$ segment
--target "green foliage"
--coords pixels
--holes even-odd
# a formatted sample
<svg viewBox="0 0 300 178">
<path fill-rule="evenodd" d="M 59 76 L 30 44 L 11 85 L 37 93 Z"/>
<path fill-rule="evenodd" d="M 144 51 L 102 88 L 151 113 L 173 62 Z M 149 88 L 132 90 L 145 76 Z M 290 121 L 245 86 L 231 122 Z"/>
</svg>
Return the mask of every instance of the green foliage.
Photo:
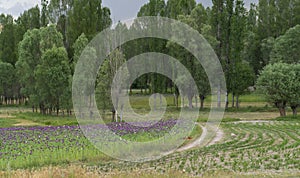
<svg viewBox="0 0 300 178">
<path fill-rule="evenodd" d="M 99 32 L 107 28 L 111 25 L 112 22 L 110 18 L 110 11 L 108 8 L 102 7 L 102 1 L 96 0 L 90 0 L 84 1 L 78 0 L 74 0 L 72 3 L 72 7 L 68 13 L 68 18 L 67 39 L 68 43 L 72 46 L 73 44 L 79 36 L 83 33 L 86 35 L 89 40 L 90 40 Z"/>
<path fill-rule="evenodd" d="M 258 79 L 257 84 L 259 90 L 265 95 L 269 102 L 273 103 L 277 107 L 281 110 L 281 115 L 285 117 L 285 108 L 287 103 L 290 103 L 291 106 L 298 106 L 300 103 L 299 99 L 300 93 L 300 87 L 299 68 L 300 64 L 294 65 L 282 63 L 276 63 L 271 65 L 266 66 Z"/>
<path fill-rule="evenodd" d="M 0 24 L 2 27 L 2 31 L 0 31 L 0 60 L 4 62 L 11 63 L 9 64 L 15 65 L 15 63 L 17 59 L 16 49 L 17 47 L 15 36 L 15 32 L 16 26 L 13 21 L 13 17 L 9 15 L 6 16 L 4 15 L 1 16 Z"/>
<path fill-rule="evenodd" d="M 195 19 L 196 22 L 195 23 L 199 26 L 197 27 L 202 27 L 202 25 L 207 24 L 208 24 L 208 14 L 206 10 L 202 4 L 200 3 L 201 4 L 197 4 L 197 6 L 192 10 L 191 15 L 192 18 Z"/>
<path fill-rule="evenodd" d="M 39 101 L 47 108 L 55 108 L 59 110 L 62 106 L 61 105 L 62 96 L 66 95 L 70 96 L 68 89 L 70 85 L 71 72 L 68 64 L 68 60 L 67 53 L 65 48 L 58 48 L 54 47 L 48 50 L 44 53 L 42 57 L 41 62 L 37 67 L 35 71 L 36 85 L 37 93 L 39 97 Z M 70 99 L 65 98 L 63 99 L 70 100 Z"/>
<path fill-rule="evenodd" d="M 264 63 L 264 64 L 268 64 L 270 61 L 270 55 L 273 49 L 275 43 L 275 39 L 273 37 L 269 37 L 267 38 L 263 40 L 262 39 L 261 45 L 261 49 L 262 59 Z"/>
<path fill-rule="evenodd" d="M 299 39 L 300 33 L 300 25 L 298 25 L 288 30 L 284 35 L 277 38 L 275 44 L 274 43 L 274 48 L 271 53 L 271 62 L 274 63 L 278 62 L 293 63 L 300 63 L 300 58 L 299 60 L 300 52 L 300 37 Z"/>
<path fill-rule="evenodd" d="M 51 26 L 41 28 L 40 31 L 40 36 L 41 40 L 39 44 L 39 48 L 42 54 L 46 52 L 47 50 L 52 48 L 55 47 L 60 48 L 58 47 L 63 47 L 63 38 L 62 34 L 58 32 L 55 25 L 49 25 Z"/>
<path fill-rule="evenodd" d="M 85 35 L 84 33 L 80 35 L 73 45 L 74 54 L 73 59 L 72 73 L 74 73 L 75 67 L 83 51 L 88 44 L 88 40 Z"/>
<path fill-rule="evenodd" d="M 119 49 L 115 49 L 103 63 L 98 74 L 97 81 L 97 87 L 96 85 L 97 95 L 98 107 L 104 114 L 106 110 L 107 110 L 112 108 L 111 87 L 112 84 L 115 76 L 118 70 L 126 61 L 124 54 Z M 115 92 L 115 96 L 119 95 Z M 127 74 L 123 74 L 123 76 L 125 75 Z M 119 91 L 118 89 L 117 92 Z"/>
<path fill-rule="evenodd" d="M 232 69 L 232 78 L 231 82 L 233 83 L 232 86 L 233 86 L 232 91 L 235 95 L 239 96 L 245 93 L 246 92 L 248 87 L 253 85 L 254 83 L 255 77 L 254 72 L 250 65 L 246 62 L 237 62 L 239 63 L 235 64 L 234 69 Z"/>
<path fill-rule="evenodd" d="M 16 64 L 17 73 L 19 77 L 19 81 L 22 86 L 21 92 L 27 97 L 29 97 L 32 106 L 39 107 L 44 110 L 47 107 L 55 107 L 59 109 L 62 96 L 71 96 L 70 91 L 70 81 L 71 75 L 68 62 L 68 56 L 63 47 L 63 38 L 54 25 L 37 29 L 30 30 L 24 35 L 24 39 L 20 42 L 19 49 L 19 59 Z M 70 99 L 63 98 L 65 99 L 64 103 L 70 103 Z M 67 105 L 70 107 L 70 104 Z"/>
<path fill-rule="evenodd" d="M 167 3 L 166 9 L 166 13 L 167 17 L 175 19 L 177 19 L 179 15 L 190 15 L 192 11 L 196 6 L 196 1 L 194 0 L 169 0 Z"/>
<path fill-rule="evenodd" d="M 5 63 L 0 61 L 0 96 L 4 96 L 6 98 L 13 97 L 14 93 L 15 95 L 14 89 L 16 76 L 15 74 L 15 70 L 12 64 L 8 63 Z M 0 104 L 1 106 L 2 102 L 0 99 Z"/>
<path fill-rule="evenodd" d="M 36 92 L 35 89 L 35 81 L 34 72 L 36 67 L 39 63 L 40 62 L 41 54 L 39 46 L 40 40 L 40 31 L 36 29 L 32 30 L 30 30 L 24 35 L 24 39 L 20 42 L 19 47 L 19 58 L 16 64 L 16 68 L 19 81 L 22 87 L 21 92 L 24 96 L 28 97 Z"/>
<path fill-rule="evenodd" d="M 138 17 L 149 16 L 165 16 L 165 1 L 163 0 L 150 0 L 148 3 L 141 7 L 137 15 Z"/>
</svg>

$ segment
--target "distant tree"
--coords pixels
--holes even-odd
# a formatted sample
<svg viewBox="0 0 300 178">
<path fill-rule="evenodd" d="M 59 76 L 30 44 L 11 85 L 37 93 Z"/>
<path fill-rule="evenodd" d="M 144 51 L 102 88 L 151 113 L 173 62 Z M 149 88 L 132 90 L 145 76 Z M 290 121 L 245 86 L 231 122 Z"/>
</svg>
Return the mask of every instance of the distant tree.
<svg viewBox="0 0 300 178">
<path fill-rule="evenodd" d="M 68 20 L 66 32 L 67 43 L 72 47 L 78 37 L 79 37 L 83 32 L 90 41 L 97 33 L 98 33 L 107 28 L 111 25 L 112 21 L 110 18 L 110 11 L 108 8 L 102 7 L 102 1 L 100 0 L 88 0 L 84 1 L 80 0 L 73 0 L 71 6 L 72 8 L 68 10 Z M 65 15 L 67 14 L 62 14 Z"/>
<path fill-rule="evenodd" d="M 236 63 L 234 68 L 232 70 L 233 80 L 235 80 L 231 82 L 237 82 L 233 84 L 232 93 L 233 98 L 232 105 L 234 108 L 234 103 L 236 103 L 236 108 L 239 108 L 239 97 L 247 92 L 248 87 L 253 86 L 253 85 L 255 81 L 255 77 L 254 72 L 252 68 L 248 63 L 244 61 L 239 61 L 241 62 Z M 234 101 L 234 96 L 236 97 L 236 101 Z"/>
<path fill-rule="evenodd" d="M 88 40 L 84 33 L 80 35 L 73 45 L 74 54 L 71 68 L 72 69 L 72 73 L 74 73 L 75 67 L 77 63 L 78 62 L 81 55 L 81 54 L 85 48 L 88 44 L 89 41 Z"/>
<path fill-rule="evenodd" d="M 195 81 L 201 83 L 207 79 L 203 76 L 205 76 L 205 72 L 201 71 L 203 69 L 201 65 L 194 56 L 190 53 L 184 48 L 175 43 L 170 41 L 171 42 L 168 42 L 167 46 L 172 56 L 173 56 L 177 59 L 188 69 Z M 177 79 L 176 83 L 179 84 L 182 91 L 182 98 L 186 97 L 188 98 L 189 106 L 190 110 L 193 106 L 193 98 L 199 96 L 196 96 L 196 94 L 197 88 L 194 88 L 192 81 L 187 84 L 188 79 L 187 76 L 178 76 L 178 75 L 175 69 L 173 76 Z M 183 41 L 185 45 L 185 47 L 189 47 L 191 48 L 196 46 L 193 42 L 189 41 L 185 38 L 185 33 L 184 35 L 177 27 L 175 23 L 173 27 L 173 30 L 179 30 L 178 33 L 181 32 L 180 35 L 179 35 L 172 37 L 178 40 Z M 191 18 L 191 16 L 189 15 L 181 15 L 177 17 L 180 21 L 187 24 L 195 29 L 199 29 L 196 23 L 195 19 Z M 202 94 L 205 94 L 204 89 Z M 175 91 L 175 98 L 176 96 L 176 89 Z M 206 85 L 210 85 L 207 82 Z M 177 100 L 176 97 L 175 100 Z"/>
<path fill-rule="evenodd" d="M 202 28 L 203 24 L 209 24 L 208 21 L 209 20 L 208 13 L 207 11 L 201 3 L 200 3 L 192 10 L 191 15 L 192 18 L 195 19 L 196 22 L 195 23 L 197 24 L 199 28 Z"/>
<path fill-rule="evenodd" d="M 46 51 L 55 47 L 60 48 L 58 47 L 63 47 L 62 35 L 57 31 L 55 25 L 50 26 L 41 28 L 42 29 L 35 29 L 27 31 L 19 45 L 19 51 L 18 56 L 19 58 L 16 64 L 17 74 L 19 81 L 21 85 L 21 93 L 26 97 L 28 97 L 33 108 L 37 109 L 39 106 L 43 113 L 45 110 L 45 105 L 42 100 L 36 84 L 37 80 L 35 73 L 37 66 L 41 64 L 43 55 Z"/>
<path fill-rule="evenodd" d="M 138 13 L 138 17 L 147 16 L 164 16 L 166 15 L 165 8 L 166 5 L 164 0 L 150 0 L 149 2 L 141 7 Z"/>
<path fill-rule="evenodd" d="M 280 62 L 289 63 L 300 63 L 300 57 L 299 59 L 300 53 L 300 37 L 299 39 L 300 33 L 300 25 L 298 25 L 290 29 L 283 35 L 277 38 L 275 42 L 273 50 L 272 50 L 270 58 L 272 63 Z"/>
<path fill-rule="evenodd" d="M 15 76 L 15 70 L 12 64 L 9 63 L 5 63 L 0 61 L 0 105 L 3 103 L 2 98 L 4 101 L 4 103 L 8 104 L 8 99 L 13 99 L 14 94 Z"/>
<path fill-rule="evenodd" d="M 36 6 L 28 10 L 23 12 L 18 18 L 17 20 L 16 20 L 19 25 L 22 25 L 23 33 L 24 33 L 29 29 L 39 28 L 41 27 L 40 18 L 40 10 L 38 6 Z"/>
<path fill-rule="evenodd" d="M 246 35 L 246 27 L 247 23 L 246 12 L 243 1 L 239 0 L 236 0 L 234 6 L 234 10 L 230 24 L 230 28 L 231 28 L 229 40 L 230 42 L 230 51 L 229 55 L 230 60 L 228 64 L 229 70 L 228 74 L 229 78 L 227 81 L 227 89 L 231 92 L 233 97 L 232 100 L 232 105 L 233 107 L 235 102 L 236 102 L 236 107 L 239 107 L 239 96 L 243 93 L 246 88 L 253 84 L 253 73 L 251 67 L 244 61 L 243 56 L 243 52 Z M 236 101 L 234 99 L 236 94 Z"/>
<path fill-rule="evenodd" d="M 98 100 L 101 104 L 99 105 L 104 114 L 106 110 L 109 109 L 113 108 L 111 94 L 111 88 L 114 78 L 116 75 L 119 69 L 126 61 L 124 54 L 119 49 L 115 49 L 109 56 L 108 59 L 106 59 L 101 67 L 99 74 L 97 78 L 97 86 Z M 113 88 L 114 95 L 117 97 L 113 98 L 117 100 L 113 102 L 116 104 L 116 105 L 112 112 L 112 119 L 113 123 L 118 121 L 118 117 L 117 113 L 120 111 L 122 114 L 122 103 L 119 103 L 119 99 L 118 97 L 120 90 L 122 87 L 119 88 Z M 130 74 L 126 73 L 128 74 L 123 74 L 123 78 Z"/>
<path fill-rule="evenodd" d="M 162 75 L 154 73 L 150 73 L 152 74 L 146 74 L 136 80 L 136 83 L 139 85 L 141 89 L 149 87 L 149 93 L 154 94 L 154 109 L 156 109 L 156 99 L 157 101 L 156 93 L 166 93 L 167 91 L 167 87 L 168 83 L 171 83 L 169 79 Z M 136 55 L 145 52 L 157 52 L 166 53 L 166 42 L 167 41 L 159 39 L 150 38 L 146 39 L 142 39 L 136 43 L 134 48 L 137 49 L 133 55 Z M 163 17 L 167 16 L 166 11 L 166 6 L 165 1 L 161 0 L 151 0 L 141 8 L 138 14 L 138 17 L 149 16 L 158 16 Z M 141 24 L 137 24 L 135 24 L 135 26 L 129 30 L 141 30 Z M 163 61 L 162 63 L 158 64 L 163 67 L 165 64 Z M 147 22 L 144 23 L 146 24 L 142 24 L 143 25 L 147 26 Z M 156 28 L 160 28 L 158 23 Z M 148 67 L 146 66 L 140 66 L 143 67 Z"/>
<path fill-rule="evenodd" d="M 294 117 L 296 114 L 297 116 L 297 108 L 300 107 L 300 64 L 298 63 L 297 65 L 293 65 L 290 75 L 291 80 L 290 85 L 287 90 L 289 98 L 289 104 L 293 112 Z"/>
<path fill-rule="evenodd" d="M 293 6 L 292 11 L 293 16 L 292 25 L 290 26 L 296 26 L 294 25 L 300 24 L 300 14 L 298 13 L 300 10 L 300 2 L 296 0 L 291 1 L 293 2 Z"/>
<path fill-rule="evenodd" d="M 258 90 L 265 95 L 269 102 L 273 103 L 279 110 L 281 116 L 286 116 L 286 107 L 289 103 L 293 110 L 294 115 L 296 115 L 296 110 L 299 105 L 300 85 L 299 68 L 299 64 L 296 65 L 294 64 L 276 63 L 272 64 L 266 66 L 259 77 L 257 83 Z"/>
<path fill-rule="evenodd" d="M 48 16 L 49 18 L 48 9 L 48 1 L 46 0 L 41 0 L 41 5 L 42 7 L 41 12 L 41 16 L 40 23 L 41 27 L 44 27 L 48 25 L 49 21 Z"/>
<path fill-rule="evenodd" d="M 45 114 L 47 109 L 49 109 L 49 114 L 51 114 L 55 107 L 57 115 L 62 106 L 62 99 L 68 99 L 63 95 L 66 95 L 69 87 L 69 83 L 71 76 L 71 71 L 69 67 L 67 53 L 64 47 L 56 48 L 58 47 L 53 47 L 52 49 L 48 49 L 43 53 L 40 64 L 37 67 L 35 71 L 36 85 L 37 92 L 40 98 L 41 108 L 43 113 Z"/>
<path fill-rule="evenodd" d="M 263 40 L 262 39 L 261 46 L 261 51 L 262 59 L 264 63 L 264 64 L 268 64 L 270 61 L 270 55 L 274 47 L 275 41 L 276 40 L 272 37 L 269 37 L 267 38 Z"/>
<path fill-rule="evenodd" d="M 167 3 L 166 9 L 166 13 L 167 17 L 175 19 L 177 19 L 179 15 L 190 15 L 192 11 L 196 6 L 196 1 L 194 0 L 169 0 Z"/>
<path fill-rule="evenodd" d="M 26 97 L 30 99 L 30 103 L 32 104 L 33 109 L 38 107 L 39 105 L 38 101 L 34 101 L 33 97 L 34 98 L 39 98 L 37 97 L 36 97 L 36 93 L 35 82 L 36 82 L 34 74 L 36 67 L 40 62 L 41 57 L 40 44 L 40 31 L 37 29 L 33 29 L 35 30 L 30 30 L 24 35 L 24 39 L 20 42 L 19 46 L 19 50 L 18 54 L 19 58 L 16 64 L 17 74 L 19 81 L 21 85 L 21 93 Z"/>
<path fill-rule="evenodd" d="M 2 15 L 0 23 L 1 27 L 2 25 L 2 30 L 0 33 L 0 59 L 4 62 L 6 62 L 12 64 L 14 67 L 16 60 L 17 62 L 17 57 L 16 50 L 17 46 L 15 36 L 15 28 L 16 26 L 14 24 L 13 17 L 10 15 Z"/>
<path fill-rule="evenodd" d="M 61 33 L 57 31 L 56 26 L 54 25 L 49 25 L 51 26 L 41 28 L 40 31 L 40 36 L 41 40 L 39 46 L 41 53 L 44 53 L 45 51 L 54 47 L 63 47 L 63 37 Z"/>
</svg>

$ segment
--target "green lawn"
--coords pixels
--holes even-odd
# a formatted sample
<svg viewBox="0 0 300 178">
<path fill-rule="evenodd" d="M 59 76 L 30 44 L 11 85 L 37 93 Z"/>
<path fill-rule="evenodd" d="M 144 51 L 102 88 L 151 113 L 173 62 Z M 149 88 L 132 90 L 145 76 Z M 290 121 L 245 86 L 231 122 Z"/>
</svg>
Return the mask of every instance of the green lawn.
<svg viewBox="0 0 300 178">
<path fill-rule="evenodd" d="M 18 123 L 18 122 L 12 119 L 2 118 L 0 118 L 0 128 L 6 128 L 13 127 L 13 125 Z"/>
</svg>

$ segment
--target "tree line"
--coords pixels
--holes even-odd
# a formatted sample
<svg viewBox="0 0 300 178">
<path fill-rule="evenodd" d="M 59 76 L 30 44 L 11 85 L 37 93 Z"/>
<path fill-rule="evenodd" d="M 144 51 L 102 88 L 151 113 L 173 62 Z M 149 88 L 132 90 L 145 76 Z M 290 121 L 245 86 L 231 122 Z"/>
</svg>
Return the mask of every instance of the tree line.
<svg viewBox="0 0 300 178">
<path fill-rule="evenodd" d="M 98 33 L 111 26 L 110 10 L 102 6 L 102 2 L 98 0 L 90 0 L 86 1 L 76 0 L 69 1 L 61 0 L 50 0 L 52 1 L 41 0 L 41 10 L 38 5 L 24 12 L 16 19 L 9 15 L 1 14 L 0 19 L 0 23 L 2 28 L 0 36 L 0 93 L 1 99 L 0 104 L 26 104 L 32 106 L 33 111 L 45 114 L 59 113 L 61 111 L 71 114 L 72 105 L 71 100 L 71 85 L 74 68 L 79 54 L 90 40 Z M 83 43 L 80 37 L 86 38 Z"/>
<path fill-rule="evenodd" d="M 252 4 L 248 10 L 242 0 L 213 0 L 212 7 L 204 7 L 201 3 L 197 4 L 194 0 L 149 0 L 149 2 L 140 8 L 137 16 L 157 16 L 166 17 L 178 20 L 187 24 L 203 35 L 214 49 L 222 65 L 225 74 L 227 87 L 226 96 L 226 109 L 231 101 L 232 107 L 239 107 L 239 96 L 245 93 L 249 86 L 257 86 L 280 111 L 288 105 L 292 107 L 295 115 L 299 102 L 299 91 L 296 85 L 299 75 L 297 71 L 290 75 L 286 73 L 297 69 L 286 70 L 284 75 L 296 77 L 288 80 L 292 83 L 285 86 L 295 87 L 284 94 L 279 92 L 278 96 L 287 96 L 283 99 L 273 98 L 274 94 L 265 87 L 272 78 L 267 74 L 272 74 L 272 68 L 285 65 L 299 64 L 299 39 L 300 9 L 300 2 L 296 0 L 283 1 L 279 0 L 259 0 L 259 4 Z M 102 2 L 98 0 L 89 0 L 85 1 L 77 0 L 68 1 L 62 0 L 41 0 L 41 9 L 37 6 L 22 13 L 15 21 L 12 16 L 1 14 L 0 21 L 2 28 L 0 36 L 0 88 L 1 104 L 17 104 L 28 103 L 35 112 L 39 109 L 43 114 L 64 111 L 70 114 L 72 109 L 71 96 L 71 84 L 75 66 L 83 50 L 90 40 L 98 33 L 112 25 L 109 8 L 102 6 Z M 202 67 L 192 55 L 180 46 L 174 43 L 159 39 L 146 38 L 131 41 L 123 45 L 108 57 L 99 73 L 103 76 L 97 78 L 97 90 L 100 94 L 98 104 L 108 109 L 112 107 L 107 86 L 112 82 L 115 73 L 114 69 L 131 58 L 144 52 L 161 52 L 172 56 L 177 59 L 188 68 L 196 82 L 200 96 L 195 96 L 195 90 L 187 87 L 187 91 L 183 93 L 189 102 L 189 107 L 193 107 L 193 99 L 199 100 L 202 109 L 205 98 L 211 93 L 207 77 Z M 145 74 L 133 83 L 132 88 L 138 89 L 143 93 L 151 94 L 158 93 L 173 93 L 177 107 L 178 105 L 179 90 L 171 80 L 159 74 Z M 129 27 L 123 24 L 119 23 L 116 28 L 125 30 L 137 31 L 141 28 L 140 24 L 134 23 Z M 276 85 L 268 88 L 275 88 L 283 90 Z M 233 98 L 228 98 L 230 92 Z"/>
</svg>

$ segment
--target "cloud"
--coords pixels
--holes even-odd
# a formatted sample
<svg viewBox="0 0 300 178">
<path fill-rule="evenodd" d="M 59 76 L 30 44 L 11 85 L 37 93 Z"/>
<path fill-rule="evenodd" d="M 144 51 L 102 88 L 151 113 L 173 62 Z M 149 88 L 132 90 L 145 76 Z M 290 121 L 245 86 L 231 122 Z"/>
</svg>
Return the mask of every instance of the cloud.
<svg viewBox="0 0 300 178">
<path fill-rule="evenodd" d="M 102 0 L 104 6 L 108 7 L 111 9 L 112 15 L 111 17 L 114 22 L 118 22 L 119 20 L 123 20 L 130 19 L 136 17 L 137 14 L 141 6 L 150 1 L 148 0 Z M 4 13 L 13 15 L 15 18 L 19 16 L 22 12 L 40 3 L 40 0 L 0 0 L 0 13 Z M 205 6 L 211 6 L 213 1 L 209 0 L 195 0 L 198 2 L 196 3 L 201 3 Z M 244 0 L 245 4 L 245 6 L 249 8 L 250 7 L 250 3 L 256 2 L 257 4 L 258 0 Z"/>
<path fill-rule="evenodd" d="M 15 19 L 16 18 L 23 12 L 40 3 L 40 0 L 1 0 L 0 7 L 0 12 L 3 13 L 13 15 Z"/>
</svg>

